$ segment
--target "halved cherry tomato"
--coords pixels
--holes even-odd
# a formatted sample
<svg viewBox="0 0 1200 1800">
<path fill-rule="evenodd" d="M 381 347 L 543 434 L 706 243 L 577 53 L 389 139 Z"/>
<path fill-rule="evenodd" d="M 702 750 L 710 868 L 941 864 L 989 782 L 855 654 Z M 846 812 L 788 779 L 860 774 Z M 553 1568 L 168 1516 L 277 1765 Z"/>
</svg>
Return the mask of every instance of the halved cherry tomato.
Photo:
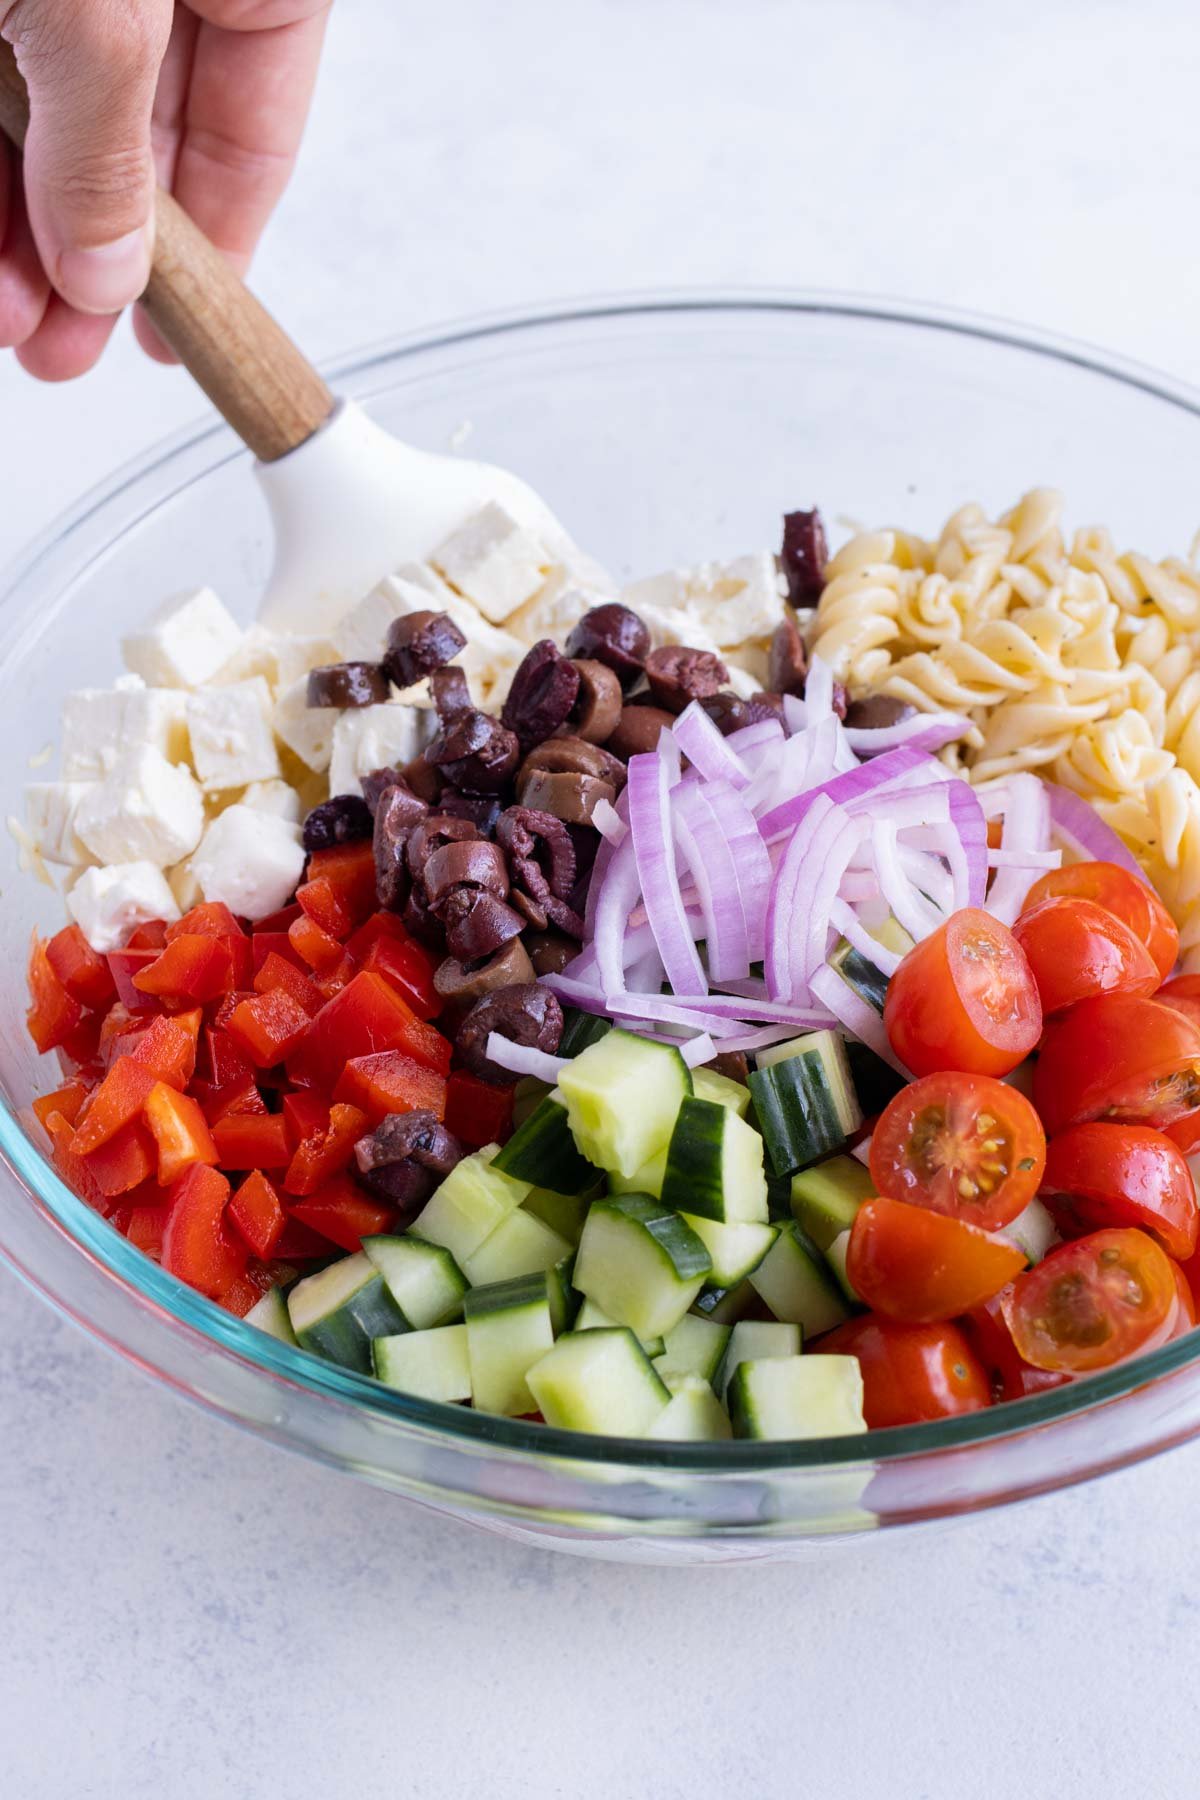
<svg viewBox="0 0 1200 1800">
<path fill-rule="evenodd" d="M 1184 1261 L 1194 1253 L 1200 1233 L 1200 1208 L 1192 1175 L 1184 1156 L 1167 1136 L 1148 1127 L 1092 1121 L 1072 1127 L 1050 1142 L 1041 1192 L 1063 1235 L 1075 1237 L 1107 1227 L 1138 1226 L 1152 1233 L 1171 1256 Z"/>
<path fill-rule="evenodd" d="M 230 1194 L 230 1182 L 215 1169 L 197 1164 L 187 1169 L 172 1186 L 168 1198 L 169 1209 L 162 1245 L 162 1267 L 211 1298 L 218 1298 L 246 1271 L 247 1253 L 239 1239 L 226 1228 L 224 1213 Z"/>
<path fill-rule="evenodd" d="M 960 1220 L 889 1198 L 864 1201 L 855 1218 L 847 1253 L 847 1275 L 852 1286 L 868 1308 L 908 1323 L 931 1323 L 952 1319 L 972 1309 L 1010 1282 L 1025 1265 L 1024 1255 L 1010 1244 Z"/>
<path fill-rule="evenodd" d="M 1034 1107 L 1016 1089 L 988 1076 L 949 1073 L 929 1075 L 901 1090 L 886 1107 L 871 1138 L 870 1171 L 877 1193 L 969 1222 L 988 1232 L 1011 1222 L 1037 1194 L 1045 1160 L 1045 1137 Z"/>
<path fill-rule="evenodd" d="M 919 1076 L 949 1069 L 1002 1077 L 1014 1068 L 1035 1048 L 1042 1030 L 1042 1010 L 1035 981 L 1026 956 L 1007 927 L 980 909 L 962 909 L 908 953 L 889 982 L 883 1018 L 892 1047 L 902 1062 Z"/>
<path fill-rule="evenodd" d="M 1200 1028 L 1200 975 L 1190 974 L 1177 977 L 1163 985 L 1154 996 L 1160 1003 L 1170 1006 L 1190 1019 Z"/>
<path fill-rule="evenodd" d="M 988 1375 L 959 1327 L 953 1323 L 903 1324 L 875 1313 L 852 1319 L 823 1337 L 817 1347 L 820 1353 L 849 1354 L 859 1361 L 864 1387 L 864 1415 L 869 1429 L 883 1428 L 970 1413 L 991 1405 L 992 1394 Z"/>
<path fill-rule="evenodd" d="M 1077 1001 L 1102 992 L 1122 992 L 1148 996 L 1159 986 L 1159 972 L 1148 950 L 1120 918 L 1094 902 L 1078 897 L 1057 895 L 1023 912 L 1014 927 L 1014 935 L 1028 958 L 1038 986 L 1044 1015 L 1056 1013 Z"/>
<path fill-rule="evenodd" d="M 228 1217 L 254 1254 L 265 1260 L 273 1255 L 285 1228 L 286 1220 L 281 1200 L 277 1190 L 260 1169 L 251 1172 L 232 1196 L 228 1204 Z"/>
<path fill-rule="evenodd" d="M 1057 1246 L 1043 1261 L 1015 1280 L 1004 1313 L 1020 1356 L 1036 1367 L 1074 1375 L 1106 1368 L 1168 1339 L 1176 1321 L 1179 1299 L 1172 1262 L 1159 1245 L 1142 1230 L 1112 1228 Z"/>
<path fill-rule="evenodd" d="M 1080 1002 L 1060 1019 L 1049 1022 L 1034 1073 L 1034 1100 L 1050 1138 L 1071 1126 L 1092 1119 L 1149 1124 L 1164 1130 L 1200 1112 L 1200 1028 L 1175 1010 L 1150 998 L 1108 993 Z"/>
<path fill-rule="evenodd" d="M 51 966 L 68 992 L 89 1009 L 107 1008 L 117 995 L 111 970 L 105 957 L 92 949 L 79 926 L 71 923 L 47 941 L 45 948 Z"/>
<path fill-rule="evenodd" d="M 1048 898 L 1068 895 L 1093 901 L 1118 916 L 1147 948 L 1164 981 L 1169 975 L 1179 955 L 1179 931 L 1168 911 L 1153 889 L 1142 878 L 1114 863 L 1089 861 L 1072 864 L 1047 873 L 1034 883 L 1026 898 L 1026 911 Z"/>
<path fill-rule="evenodd" d="M 27 976 L 31 1004 L 27 1013 L 27 1028 L 38 1050 L 44 1053 L 64 1043 L 79 1025 L 84 1015 L 83 1003 L 71 995 L 51 964 L 46 945 L 34 935 L 30 948 Z"/>
<path fill-rule="evenodd" d="M 1007 1286 L 960 1319 L 961 1327 L 989 1375 L 995 1400 L 1015 1400 L 1062 1385 L 1072 1379 L 1068 1375 L 1036 1368 L 1023 1360 L 1014 1343 L 1004 1315 L 1004 1305 L 1011 1289 Z"/>
</svg>

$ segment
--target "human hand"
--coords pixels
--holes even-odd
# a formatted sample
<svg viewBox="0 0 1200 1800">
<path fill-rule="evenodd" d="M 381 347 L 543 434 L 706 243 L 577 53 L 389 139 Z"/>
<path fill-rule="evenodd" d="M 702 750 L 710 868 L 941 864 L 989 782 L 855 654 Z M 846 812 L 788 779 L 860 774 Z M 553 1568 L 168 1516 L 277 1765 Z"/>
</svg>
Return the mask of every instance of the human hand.
<svg viewBox="0 0 1200 1800">
<path fill-rule="evenodd" d="M 30 122 L 23 160 L 0 139 L 0 348 L 13 347 L 26 370 L 46 380 L 67 380 L 91 368 L 104 349 L 120 311 L 143 291 L 150 270 L 156 178 L 241 272 L 290 176 L 309 108 L 330 0 L 6 0 L 0 0 L 0 36 L 12 45 L 30 94 Z M 161 361 L 173 359 L 140 313 L 135 324 L 143 346 Z"/>
</svg>

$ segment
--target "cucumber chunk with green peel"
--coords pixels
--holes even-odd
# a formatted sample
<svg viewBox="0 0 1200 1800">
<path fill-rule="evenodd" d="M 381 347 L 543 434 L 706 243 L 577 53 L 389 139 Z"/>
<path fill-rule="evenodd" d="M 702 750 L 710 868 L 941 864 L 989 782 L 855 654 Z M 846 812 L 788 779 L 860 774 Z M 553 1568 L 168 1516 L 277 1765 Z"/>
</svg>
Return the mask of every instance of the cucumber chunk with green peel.
<svg viewBox="0 0 1200 1800">
<path fill-rule="evenodd" d="M 446 1325 L 461 1318 L 467 1279 L 447 1249 L 407 1235 L 378 1235 L 362 1239 L 362 1249 L 382 1276 L 385 1284 L 409 1328 L 415 1331 Z"/>
<path fill-rule="evenodd" d="M 802 1334 L 799 1327 L 793 1323 L 756 1320 L 740 1320 L 733 1327 L 714 1386 L 720 1397 L 725 1398 L 733 1374 L 742 1362 L 750 1359 L 787 1358 L 798 1356 L 802 1349 Z"/>
<path fill-rule="evenodd" d="M 596 1434 L 643 1437 L 670 1401 L 669 1393 L 631 1329 L 617 1328 L 567 1333 L 528 1371 L 528 1385 L 538 1408 L 549 1425 Z"/>
<path fill-rule="evenodd" d="M 464 1262 L 462 1271 L 473 1288 L 548 1270 L 572 1253 L 572 1243 L 524 1208 L 518 1208 L 506 1216 L 496 1228 Z"/>
<path fill-rule="evenodd" d="M 381 1383 L 403 1392 L 435 1401 L 460 1402 L 472 1399 L 472 1386 L 468 1349 L 467 1328 L 463 1323 L 375 1339 L 373 1346 L 374 1373 Z"/>
<path fill-rule="evenodd" d="M 711 1273 L 711 1257 L 700 1238 L 679 1215 L 645 1195 L 627 1194 L 596 1201 L 589 1212 L 578 1251 L 573 1279 L 575 1288 L 642 1340 L 663 1336 L 685 1314 Z"/>
<path fill-rule="evenodd" d="M 491 1166 L 500 1148 L 492 1144 L 461 1160 L 442 1183 L 410 1227 L 411 1235 L 447 1248 L 461 1267 L 486 1239 L 529 1195 L 531 1184 L 514 1180 Z"/>
<path fill-rule="evenodd" d="M 777 1176 L 794 1172 L 841 1148 L 862 1122 L 862 1114 L 852 1085 L 843 1040 L 833 1031 L 819 1031 L 760 1052 L 758 1068 L 749 1076 L 756 1115 L 772 1170 Z"/>
<path fill-rule="evenodd" d="M 805 1341 L 846 1321 L 850 1311 L 839 1285 L 823 1255 L 794 1221 L 784 1224 L 771 1250 L 748 1278 L 776 1319 L 800 1325 Z"/>
<path fill-rule="evenodd" d="M 735 1113 L 740 1118 L 745 1119 L 749 1110 L 751 1097 L 749 1088 L 745 1084 L 733 1080 L 708 1067 L 701 1067 L 693 1070 L 693 1084 L 695 1096 L 723 1106 Z"/>
<path fill-rule="evenodd" d="M 615 1028 L 576 1056 L 561 1073 L 559 1085 L 565 1100 L 571 1130 L 580 1152 L 588 1161 L 608 1171 L 630 1177 L 668 1142 L 682 1101 L 692 1093 L 692 1076 L 678 1049 Z"/>
<path fill-rule="evenodd" d="M 709 1253 L 712 1266 L 709 1281 L 728 1288 L 734 1286 L 759 1265 L 774 1243 L 778 1228 L 770 1224 L 752 1223 L 723 1224 L 691 1213 L 684 1215 L 688 1225 L 701 1239 Z"/>
<path fill-rule="evenodd" d="M 512 1113 L 514 1128 L 521 1126 L 535 1111 L 545 1097 L 553 1091 L 550 1084 L 535 1077 L 526 1076 L 517 1081 L 513 1089 L 513 1104 Z"/>
<path fill-rule="evenodd" d="M 661 1198 L 667 1163 L 667 1148 L 665 1145 L 629 1178 L 612 1171 L 607 1175 L 607 1190 L 615 1194 L 631 1192 L 646 1194 L 655 1199 Z"/>
<path fill-rule="evenodd" d="M 859 1364 L 855 1357 L 819 1354 L 741 1361 L 728 1386 L 728 1403 L 735 1437 L 783 1440 L 850 1435 L 867 1431 L 863 1410 L 863 1384 Z"/>
<path fill-rule="evenodd" d="M 539 1410 L 526 1381 L 527 1372 L 554 1344 L 554 1323 L 546 1274 L 542 1273 L 469 1290 L 464 1302 L 472 1395 L 477 1408 L 513 1417 Z"/>
<path fill-rule="evenodd" d="M 852 1156 L 838 1155 L 792 1176 L 790 1184 L 791 1209 L 796 1221 L 823 1253 L 838 1235 L 851 1227 L 861 1204 L 875 1194 L 874 1183 L 867 1169 Z"/>
<path fill-rule="evenodd" d="M 847 1268 L 847 1256 L 851 1233 L 848 1229 L 841 1233 L 833 1240 L 825 1254 L 827 1264 L 844 1297 L 851 1307 L 861 1307 L 861 1301 L 848 1277 Z"/>
<path fill-rule="evenodd" d="M 587 1194 L 569 1196 L 554 1193 L 548 1189 L 535 1187 L 522 1204 L 524 1210 L 536 1217 L 573 1245 L 577 1246 L 591 1202 L 600 1189 Z"/>
<path fill-rule="evenodd" d="M 563 1007 L 564 1024 L 557 1053 L 562 1058 L 572 1059 L 613 1030 L 612 1021 L 606 1017 L 569 1007 Z"/>
<path fill-rule="evenodd" d="M 882 1017 L 889 979 L 879 968 L 841 937 L 829 959 L 831 965 L 858 996 Z M 902 958 L 914 947 L 914 940 L 894 918 L 890 917 L 870 934 L 883 948 Z"/>
<path fill-rule="evenodd" d="M 732 1429 L 728 1415 L 706 1380 L 689 1374 L 669 1385 L 672 1398 L 650 1427 L 646 1435 L 652 1439 L 683 1442 L 722 1441 L 732 1437 Z"/>
<path fill-rule="evenodd" d="M 880 1113 L 907 1084 L 905 1077 L 868 1046 L 854 1039 L 847 1039 L 845 1044 L 847 1059 L 855 1092 L 862 1112 L 868 1117 Z"/>
<path fill-rule="evenodd" d="M 704 1286 L 690 1311 L 697 1316 L 725 1325 L 731 1326 L 749 1314 L 761 1311 L 762 1302 L 747 1278 L 743 1279 L 731 1286 L 724 1286 L 710 1281 Z"/>
<path fill-rule="evenodd" d="M 672 1380 L 695 1376 L 711 1384 L 717 1376 L 731 1335 L 731 1327 L 689 1312 L 664 1336 L 662 1353 L 656 1358 L 656 1369 L 662 1379 L 669 1384 Z"/>
<path fill-rule="evenodd" d="M 295 1346 L 297 1341 L 291 1322 L 286 1299 L 280 1286 L 269 1289 L 245 1316 L 246 1322 L 282 1342 Z"/>
<path fill-rule="evenodd" d="M 661 1193 L 662 1203 L 674 1210 L 728 1224 L 768 1222 L 767 1184 L 763 1166 L 763 1138 L 742 1118 L 718 1102 L 692 1097 L 683 1100 L 668 1144 L 665 1176 Z"/>
<path fill-rule="evenodd" d="M 406 1320 L 388 1290 L 381 1274 L 367 1255 L 360 1251 L 296 1283 L 288 1295 L 288 1315 L 299 1345 L 331 1361 L 363 1373 L 372 1373 L 371 1343 L 375 1338 L 407 1330 Z"/>
<path fill-rule="evenodd" d="M 577 1332 L 586 1330 L 620 1328 L 619 1321 L 612 1318 L 591 1300 L 585 1299 L 580 1306 L 571 1329 Z M 653 1360 L 661 1356 L 665 1347 L 665 1339 L 661 1336 L 639 1341 L 647 1356 Z"/>
<path fill-rule="evenodd" d="M 571 1132 L 566 1108 L 556 1090 L 540 1102 L 532 1113 L 517 1129 L 495 1158 L 491 1167 L 513 1179 L 565 1195 L 579 1194 L 595 1186 L 599 1172 L 580 1155 Z"/>
</svg>

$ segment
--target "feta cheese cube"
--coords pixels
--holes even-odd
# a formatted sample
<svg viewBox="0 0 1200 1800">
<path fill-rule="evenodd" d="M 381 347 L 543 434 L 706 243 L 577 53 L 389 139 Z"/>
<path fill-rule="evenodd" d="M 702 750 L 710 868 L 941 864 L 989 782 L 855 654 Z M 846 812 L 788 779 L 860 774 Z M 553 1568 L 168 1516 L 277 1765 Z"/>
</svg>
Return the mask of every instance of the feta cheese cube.
<svg viewBox="0 0 1200 1800">
<path fill-rule="evenodd" d="M 299 794 L 285 781 L 279 779 L 249 784 L 240 798 L 239 803 L 258 811 L 275 815 L 297 825 L 301 824 L 303 811 Z"/>
<path fill-rule="evenodd" d="M 81 802 L 94 785 L 90 782 L 76 781 L 29 782 L 26 787 L 26 810 L 29 829 L 40 855 L 48 862 L 71 866 L 85 866 L 94 860 L 91 853 L 78 837 L 75 828 L 76 815 Z"/>
<path fill-rule="evenodd" d="M 210 791 L 244 786 L 251 782 L 271 779 L 279 775 L 279 762 L 271 726 L 272 695 L 262 676 L 223 687 L 208 687 L 187 697 L 187 717 L 193 765 L 203 787 Z"/>
<path fill-rule="evenodd" d="M 602 603 L 608 597 L 588 590 L 576 583 L 566 568 L 554 568 L 541 590 L 507 620 L 507 628 L 525 644 L 530 645 L 544 638 L 552 638 L 561 646 L 585 612 Z"/>
<path fill-rule="evenodd" d="M 215 685 L 228 685 L 242 682 L 256 677 L 263 677 L 272 688 L 278 683 L 278 659 L 281 640 L 263 626 L 254 623 L 242 634 L 240 644 L 209 680 Z"/>
<path fill-rule="evenodd" d="M 76 810 L 75 829 L 86 848 L 103 864 L 146 862 L 160 868 L 176 863 L 197 847 L 205 822 L 202 796 L 189 771 L 172 765 L 154 747 L 143 744 L 125 751 L 102 781 L 91 784 Z"/>
<path fill-rule="evenodd" d="M 430 570 L 431 584 L 419 577 L 423 565 L 408 565 L 408 574 L 387 576 L 347 613 L 335 629 L 335 653 L 328 661 L 381 661 L 385 651 L 389 628 L 397 617 L 420 611 L 447 611 L 452 603 L 462 603 Z"/>
<path fill-rule="evenodd" d="M 242 630 L 212 588 L 205 587 L 168 601 L 146 631 L 126 637 L 121 643 L 126 666 L 154 686 L 194 688 L 212 679 L 240 647 Z"/>
<path fill-rule="evenodd" d="M 334 727 L 330 773 L 330 795 L 361 793 L 361 777 L 377 769 L 406 764 L 418 755 L 429 737 L 431 714 L 400 702 L 388 702 L 366 707 L 348 709 L 340 714 Z"/>
<path fill-rule="evenodd" d="M 85 689 L 69 694 L 64 701 L 61 746 L 62 775 L 66 780 L 98 780 L 109 771 L 122 753 L 134 746 L 146 743 L 159 751 L 170 763 L 187 761 L 188 751 L 185 695 L 177 690 L 146 687 L 138 678 L 122 678 L 111 690 Z"/>
<path fill-rule="evenodd" d="M 93 949 L 102 954 L 121 948 L 134 927 L 153 920 L 176 921 L 181 915 L 180 908 L 161 870 L 150 862 L 138 860 L 85 869 L 69 890 L 66 900 L 68 910 Z"/>
<path fill-rule="evenodd" d="M 186 914 L 203 901 L 204 896 L 199 883 L 194 875 L 190 862 L 182 862 L 165 871 L 166 880 L 182 913 Z"/>
<path fill-rule="evenodd" d="M 283 690 L 314 668 L 334 663 L 341 659 L 336 645 L 331 637 L 323 636 L 285 637 L 276 640 L 276 673 L 274 685 Z"/>
<path fill-rule="evenodd" d="M 544 584 L 552 559 L 540 541 L 498 504 L 490 501 L 445 540 L 430 559 L 437 571 L 461 594 L 475 603 L 482 614 L 493 623 L 503 623 L 516 609 L 532 598 Z"/>
<path fill-rule="evenodd" d="M 627 586 L 621 600 L 648 621 L 647 614 L 687 612 L 694 626 L 719 648 L 731 648 L 769 638 L 784 616 L 785 589 L 772 553 L 762 552 L 737 558 L 725 565 L 711 563 L 650 577 Z"/>
<path fill-rule="evenodd" d="M 189 866 L 207 902 L 224 902 L 237 916 L 255 920 L 278 910 L 288 902 L 302 876 L 305 856 L 299 827 L 282 818 L 240 803 L 227 808 L 210 824 Z"/>
<path fill-rule="evenodd" d="M 340 718 L 338 708 L 309 707 L 307 701 L 307 675 L 301 675 L 280 694 L 273 711 L 272 722 L 275 735 L 311 769 L 321 771 L 329 767 L 335 722 Z"/>
</svg>

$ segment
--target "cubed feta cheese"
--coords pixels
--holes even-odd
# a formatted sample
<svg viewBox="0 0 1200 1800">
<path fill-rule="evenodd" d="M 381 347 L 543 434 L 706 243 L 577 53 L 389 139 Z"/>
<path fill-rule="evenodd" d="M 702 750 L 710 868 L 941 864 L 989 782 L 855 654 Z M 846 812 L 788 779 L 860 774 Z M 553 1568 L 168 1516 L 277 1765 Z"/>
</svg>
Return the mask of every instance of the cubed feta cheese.
<svg viewBox="0 0 1200 1800">
<path fill-rule="evenodd" d="M 334 727 L 330 775 L 330 794 L 361 793 L 361 777 L 377 769 L 406 764 L 417 756 L 428 740 L 431 714 L 400 702 L 388 702 L 367 707 L 348 709 L 340 714 Z"/>
<path fill-rule="evenodd" d="M 197 847 L 205 823 L 202 795 L 190 773 L 183 767 L 173 766 L 153 747 L 143 744 L 124 752 L 104 779 L 91 785 L 77 808 L 74 828 L 87 849 L 102 863 L 117 864 L 148 862 L 161 869 L 177 862 Z"/>
<path fill-rule="evenodd" d="M 182 862 L 165 871 L 166 878 L 181 913 L 186 914 L 203 901 L 204 896 L 199 883 L 195 876 L 190 862 Z"/>
<path fill-rule="evenodd" d="M 284 637 L 276 640 L 276 661 L 277 671 L 274 685 L 281 691 L 314 668 L 334 663 L 340 660 L 338 649 L 332 638 L 324 636 Z"/>
<path fill-rule="evenodd" d="M 210 824 L 189 866 L 207 902 L 224 902 L 237 916 L 252 919 L 262 918 L 286 905 L 303 874 L 305 856 L 299 827 L 284 819 L 240 803 L 227 808 Z"/>
<path fill-rule="evenodd" d="M 319 772 L 329 767 L 334 727 L 339 715 L 338 708 L 312 708 L 307 705 L 307 675 L 302 675 L 281 693 L 273 711 L 272 720 L 275 735 L 309 768 Z"/>
<path fill-rule="evenodd" d="M 695 628 L 719 648 L 731 648 L 769 638 L 784 616 L 784 585 L 771 552 L 761 552 L 737 558 L 725 565 L 711 563 L 676 571 L 671 571 L 633 583 L 622 592 L 622 601 L 650 623 L 647 615 L 686 612 Z"/>
<path fill-rule="evenodd" d="M 288 783 L 282 780 L 270 780 L 250 784 L 241 796 L 239 803 L 258 811 L 272 814 L 298 825 L 302 822 L 303 810 L 299 795 Z"/>
<path fill-rule="evenodd" d="M 555 568 L 539 592 L 507 620 L 507 628 L 525 644 L 530 645 L 544 638 L 554 639 L 561 647 L 584 613 L 608 598 L 579 586 L 565 568 Z"/>
<path fill-rule="evenodd" d="M 552 559 L 540 541 L 497 503 L 489 502 L 449 536 L 430 559 L 436 570 L 493 623 L 502 623 L 519 607 L 532 598 L 544 584 Z"/>
<path fill-rule="evenodd" d="M 170 763 L 187 761 L 188 751 L 185 695 L 177 690 L 147 687 L 136 677 L 122 678 L 111 690 L 87 689 L 68 694 L 64 702 L 61 747 L 61 771 L 66 780 L 97 780 L 108 772 L 121 754 L 133 746 L 146 743 L 159 751 Z"/>
<path fill-rule="evenodd" d="M 121 948 L 134 927 L 153 920 L 176 921 L 181 915 L 179 906 L 161 870 L 148 861 L 133 861 L 85 869 L 68 891 L 65 904 L 92 948 L 101 954 Z"/>
<path fill-rule="evenodd" d="M 346 660 L 381 661 L 385 652 L 389 628 L 397 617 L 420 611 L 447 611 L 452 603 L 462 604 L 456 595 L 430 570 L 431 582 L 412 578 L 419 575 L 424 565 L 408 565 L 408 574 L 387 576 L 347 613 L 335 629 L 335 653 L 328 661 Z"/>
<path fill-rule="evenodd" d="M 273 689 L 278 683 L 278 659 L 281 640 L 263 626 L 255 623 L 244 632 L 236 649 L 210 679 L 213 685 L 228 685 L 259 677 L 264 678 Z"/>
<path fill-rule="evenodd" d="M 131 635 L 121 642 L 127 667 L 154 686 L 194 688 L 212 679 L 241 646 L 242 630 L 212 588 L 205 587 L 168 601 L 144 632 Z"/>
<path fill-rule="evenodd" d="M 272 705 L 270 690 L 262 676 L 228 686 L 206 688 L 187 697 L 187 717 L 193 765 L 203 788 L 211 791 L 244 786 L 251 782 L 271 779 L 279 775 L 279 762 L 270 720 Z"/>
<path fill-rule="evenodd" d="M 92 854 L 77 836 L 75 822 L 79 806 L 94 784 L 82 781 L 48 781 L 28 783 L 26 787 L 26 807 L 28 827 L 39 852 L 46 861 L 71 866 L 84 866 L 94 861 Z"/>
</svg>

